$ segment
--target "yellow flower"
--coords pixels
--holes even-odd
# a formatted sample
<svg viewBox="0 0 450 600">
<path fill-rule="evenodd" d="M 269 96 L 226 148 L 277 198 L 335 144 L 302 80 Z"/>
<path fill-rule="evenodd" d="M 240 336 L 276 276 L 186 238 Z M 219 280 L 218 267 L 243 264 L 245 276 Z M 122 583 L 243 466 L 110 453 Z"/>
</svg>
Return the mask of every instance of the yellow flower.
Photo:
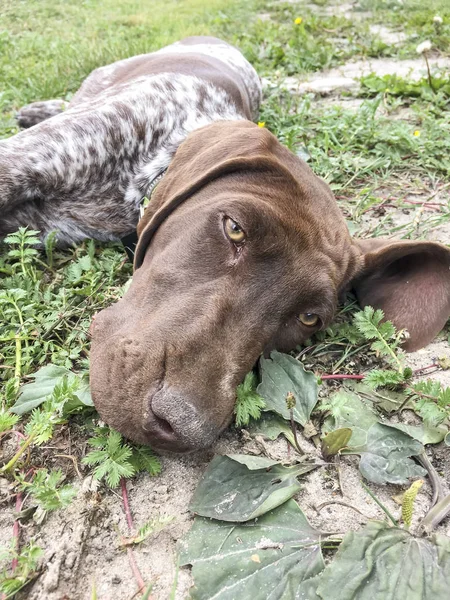
<svg viewBox="0 0 450 600">
<path fill-rule="evenodd" d="M 300 25 L 302 23 L 303 19 L 301 17 L 297 17 L 294 21 L 294 22 L 296 25 Z"/>
<path fill-rule="evenodd" d="M 258 122 L 258 127 L 263 128 L 265 127 L 265 122 Z"/>
<path fill-rule="evenodd" d="M 416 137 L 420 137 L 421 133 L 419 130 L 415 130 L 413 134 Z"/>
</svg>

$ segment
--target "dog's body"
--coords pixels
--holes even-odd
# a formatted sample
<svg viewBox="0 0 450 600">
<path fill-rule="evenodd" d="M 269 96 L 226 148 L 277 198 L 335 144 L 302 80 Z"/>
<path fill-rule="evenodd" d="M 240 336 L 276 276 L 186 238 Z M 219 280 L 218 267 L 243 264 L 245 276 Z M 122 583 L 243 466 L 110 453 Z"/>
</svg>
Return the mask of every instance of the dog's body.
<svg viewBox="0 0 450 600">
<path fill-rule="evenodd" d="M 51 230 L 57 230 L 60 243 L 75 243 L 87 238 L 109 241 L 118 240 L 135 229 L 139 218 L 139 205 L 152 181 L 168 167 L 175 152 L 190 132 L 215 121 L 249 119 L 256 117 L 261 97 L 259 76 L 238 50 L 223 41 L 210 37 L 193 37 L 172 45 L 154 53 L 130 58 L 96 70 L 87 78 L 64 111 L 64 102 L 54 101 L 33 103 L 20 111 L 18 119 L 22 127 L 33 127 L 9 139 L 0 141 L 0 236 L 24 226 L 39 230 L 44 238 Z"/>
<path fill-rule="evenodd" d="M 301 160 L 282 146 L 272 134 L 248 121 L 256 115 L 260 99 L 260 83 L 254 70 L 237 50 L 215 38 L 191 38 L 156 53 L 122 61 L 97 70 L 87 79 L 65 112 L 60 113 L 61 101 L 30 105 L 19 114 L 21 123 L 33 127 L 0 143 L 0 235 L 25 225 L 41 230 L 43 236 L 57 228 L 61 242 L 75 242 L 87 237 L 114 241 L 133 230 L 138 220 L 139 203 L 165 169 L 139 227 L 133 281 L 123 300 L 98 314 L 92 327 L 91 388 L 95 403 L 103 419 L 133 440 L 166 449 L 187 450 L 209 445 L 232 418 L 236 387 L 262 354 L 273 348 L 289 351 L 331 322 L 340 296 L 352 287 L 361 304 L 383 309 L 387 318 L 410 333 L 404 347 L 411 350 L 427 344 L 450 317 L 450 250 L 433 242 L 352 239 L 330 189 Z"/>
</svg>

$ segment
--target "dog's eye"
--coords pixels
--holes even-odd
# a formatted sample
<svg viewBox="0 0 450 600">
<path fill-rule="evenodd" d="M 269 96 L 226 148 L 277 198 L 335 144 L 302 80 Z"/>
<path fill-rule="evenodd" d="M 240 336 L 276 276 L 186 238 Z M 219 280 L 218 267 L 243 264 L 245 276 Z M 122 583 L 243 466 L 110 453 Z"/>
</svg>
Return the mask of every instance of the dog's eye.
<svg viewBox="0 0 450 600">
<path fill-rule="evenodd" d="M 317 314 L 311 313 L 302 313 L 298 315 L 298 317 L 299 321 L 306 326 L 311 327 L 315 326 L 317 325 L 319 321 L 319 317 Z"/>
<path fill-rule="evenodd" d="M 245 233 L 239 225 L 229 217 L 226 217 L 224 221 L 224 228 L 226 235 L 233 243 L 238 244 L 242 243 L 245 239 Z"/>
</svg>

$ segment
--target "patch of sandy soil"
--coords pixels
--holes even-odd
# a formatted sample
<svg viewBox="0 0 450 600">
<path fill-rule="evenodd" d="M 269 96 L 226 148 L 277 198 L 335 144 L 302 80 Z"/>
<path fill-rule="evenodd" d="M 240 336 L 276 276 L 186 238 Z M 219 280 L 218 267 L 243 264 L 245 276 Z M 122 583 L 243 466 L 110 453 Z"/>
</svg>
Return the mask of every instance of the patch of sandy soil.
<svg viewBox="0 0 450 600">
<path fill-rule="evenodd" d="M 306 77 L 302 76 L 290 76 L 285 78 L 278 84 L 285 88 L 298 94 L 313 93 L 325 95 L 338 92 L 349 91 L 358 91 L 360 78 L 372 74 L 379 76 L 394 75 L 416 81 L 427 76 L 426 64 L 422 58 L 403 60 L 398 60 L 386 58 L 370 58 L 368 59 L 349 62 L 344 65 Z M 450 59 L 446 57 L 429 57 L 430 70 L 433 74 L 450 69 Z M 270 79 L 264 77 L 263 84 L 267 87 L 275 85 Z"/>
</svg>

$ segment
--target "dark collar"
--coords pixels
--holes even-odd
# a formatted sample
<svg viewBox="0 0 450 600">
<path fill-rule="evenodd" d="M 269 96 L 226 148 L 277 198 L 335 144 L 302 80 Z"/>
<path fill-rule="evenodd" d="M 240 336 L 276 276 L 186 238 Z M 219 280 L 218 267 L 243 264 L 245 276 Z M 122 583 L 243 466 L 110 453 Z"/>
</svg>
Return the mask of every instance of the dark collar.
<svg viewBox="0 0 450 600">
<path fill-rule="evenodd" d="M 154 191 L 168 169 L 166 168 L 157 175 L 148 186 L 147 193 L 142 199 L 139 206 L 140 215 L 139 216 L 139 221 L 143 216 L 145 209 L 151 200 Z M 136 229 L 130 233 L 121 238 L 121 242 L 123 245 L 129 259 L 133 264 L 135 249 L 137 244 L 138 238 Z"/>
</svg>

